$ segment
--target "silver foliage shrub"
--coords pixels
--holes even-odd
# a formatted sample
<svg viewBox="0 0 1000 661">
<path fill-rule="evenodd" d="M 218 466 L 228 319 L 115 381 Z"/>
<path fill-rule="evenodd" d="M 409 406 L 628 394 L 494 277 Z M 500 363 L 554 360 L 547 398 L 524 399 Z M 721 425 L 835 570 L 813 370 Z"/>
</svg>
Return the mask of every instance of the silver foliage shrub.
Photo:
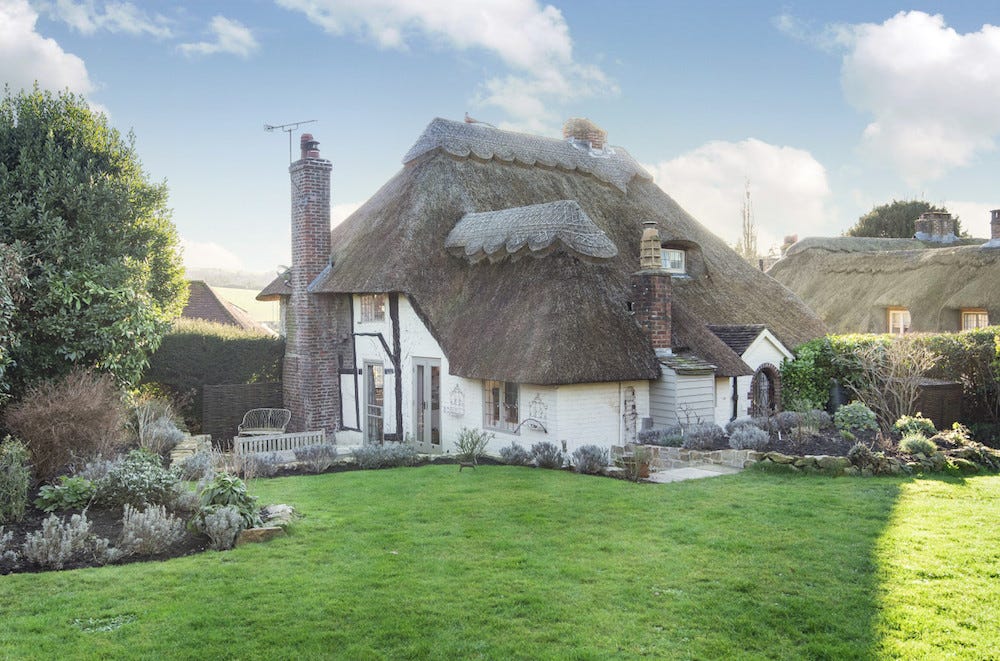
<svg viewBox="0 0 1000 661">
<path fill-rule="evenodd" d="M 4 532 L 4 527 L 0 525 L 0 561 L 12 562 L 16 562 L 19 556 L 19 554 L 13 549 L 12 544 L 13 532 Z"/>
<path fill-rule="evenodd" d="M 523 466 L 530 465 L 532 460 L 530 452 L 522 446 L 512 441 L 509 446 L 501 447 L 500 454 L 501 458 L 505 464 Z"/>
<path fill-rule="evenodd" d="M 167 513 L 166 508 L 161 505 L 147 507 L 144 511 L 140 511 L 130 505 L 124 505 L 123 526 L 117 547 L 124 553 L 132 555 L 152 555 L 164 552 L 184 536 L 184 523 L 178 518 Z"/>
<path fill-rule="evenodd" d="M 756 450 L 761 450 L 765 448 L 769 441 L 769 437 L 768 433 L 752 425 L 747 425 L 736 428 L 730 435 L 729 442 L 729 446 L 734 449 L 741 450 L 745 449 Z"/>
<path fill-rule="evenodd" d="M 238 507 L 231 505 L 225 506 L 210 506 L 201 518 L 201 530 L 209 537 L 212 549 L 221 550 L 231 549 L 234 545 L 237 537 L 244 528 L 244 523 Z"/>
<path fill-rule="evenodd" d="M 572 454 L 573 465 L 576 472 L 584 474 L 597 474 L 609 464 L 609 453 L 607 449 L 596 445 L 585 445 L 576 449 Z"/>
<path fill-rule="evenodd" d="M 532 445 L 531 452 L 532 458 L 535 464 L 541 468 L 557 469 L 562 468 L 564 462 L 564 458 L 563 454 L 556 445 L 550 442 L 544 441 Z"/>
<path fill-rule="evenodd" d="M 736 429 L 748 426 L 758 426 L 755 418 L 747 415 L 736 418 L 728 422 L 725 427 L 725 432 L 731 435 Z"/>
<path fill-rule="evenodd" d="M 75 555 L 89 551 L 100 560 L 108 560 L 109 541 L 102 538 L 92 538 L 90 534 L 91 523 L 84 514 L 73 515 L 67 523 L 54 514 L 44 520 L 41 530 L 27 534 L 23 547 L 24 559 L 42 566 L 60 569 Z"/>
<path fill-rule="evenodd" d="M 175 470 L 179 478 L 183 480 L 193 481 L 197 481 L 207 477 L 211 477 L 215 472 L 215 455 L 211 452 L 199 451 L 179 462 Z"/>
<path fill-rule="evenodd" d="M 702 450 L 714 449 L 720 445 L 725 437 L 725 433 L 721 427 L 713 423 L 699 423 L 687 427 L 684 437 L 683 447 L 687 449 Z"/>
<path fill-rule="evenodd" d="M 285 463 L 284 459 L 280 453 L 276 452 L 261 452 L 244 455 L 242 472 L 246 480 L 255 477 L 262 477 L 269 478 L 277 475 Z"/>
<path fill-rule="evenodd" d="M 381 445 L 367 445 L 354 449 L 354 456 L 358 466 L 364 469 L 374 469 L 415 465 L 419 458 L 416 449 L 412 446 L 399 443 L 388 443 Z"/>
<path fill-rule="evenodd" d="M 336 446 L 330 443 L 324 443 L 311 445 L 295 449 L 294 454 L 297 461 L 303 464 L 305 469 L 314 473 L 322 473 L 334 465 L 337 455 L 337 450 Z"/>
</svg>

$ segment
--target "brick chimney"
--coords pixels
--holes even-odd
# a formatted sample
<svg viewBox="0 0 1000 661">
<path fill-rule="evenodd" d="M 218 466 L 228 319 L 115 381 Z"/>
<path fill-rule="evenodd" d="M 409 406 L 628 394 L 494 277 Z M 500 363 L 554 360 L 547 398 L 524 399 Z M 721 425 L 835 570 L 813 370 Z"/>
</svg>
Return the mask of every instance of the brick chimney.
<svg viewBox="0 0 1000 661">
<path fill-rule="evenodd" d="M 1000 241 L 1000 209 L 995 209 L 991 211 L 991 241 Z"/>
<path fill-rule="evenodd" d="M 334 432 L 339 424 L 339 382 L 337 358 L 334 348 L 336 325 L 330 313 L 331 297 L 309 293 L 308 287 L 330 263 L 331 247 L 330 201 L 332 163 L 320 157 L 318 143 L 311 134 L 302 134 L 300 143 L 302 158 L 289 166 L 291 185 L 291 234 L 292 260 L 290 284 L 291 291 L 286 320 L 287 333 L 285 358 L 283 368 L 283 386 L 285 406 L 292 411 L 289 431 L 311 431 L 326 429 L 328 433 Z"/>
<path fill-rule="evenodd" d="M 565 123 L 563 129 L 563 135 L 564 139 L 570 139 L 580 144 L 589 145 L 590 148 L 597 151 L 603 150 L 606 144 L 607 132 L 586 118 L 570 118 Z"/>
<path fill-rule="evenodd" d="M 631 309 L 637 322 L 647 333 L 658 356 L 671 355 L 672 313 L 671 299 L 672 291 L 671 275 L 663 268 L 660 255 L 661 245 L 660 237 L 654 221 L 647 221 L 644 226 L 640 247 L 640 270 L 632 274 L 630 279 L 631 293 Z"/>
<path fill-rule="evenodd" d="M 915 231 L 914 238 L 925 241 L 944 243 L 950 243 L 956 241 L 958 237 L 955 232 L 955 222 L 950 213 L 929 211 L 921 214 L 919 218 L 915 220 Z"/>
</svg>

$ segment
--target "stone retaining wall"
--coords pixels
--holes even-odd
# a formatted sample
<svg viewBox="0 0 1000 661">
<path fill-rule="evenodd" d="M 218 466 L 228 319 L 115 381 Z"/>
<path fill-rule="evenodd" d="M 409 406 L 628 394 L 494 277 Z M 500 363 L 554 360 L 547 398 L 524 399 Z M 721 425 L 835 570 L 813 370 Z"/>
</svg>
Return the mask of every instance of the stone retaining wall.
<svg viewBox="0 0 1000 661">
<path fill-rule="evenodd" d="M 643 447 L 651 456 L 650 466 L 653 471 L 688 467 L 698 465 L 719 465 L 742 469 L 760 460 L 762 453 L 750 450 L 736 450 L 730 449 L 707 451 L 690 450 L 685 448 L 650 445 L 638 446 L 630 444 L 623 446 L 612 446 L 612 459 L 633 455 L 636 447 Z"/>
</svg>

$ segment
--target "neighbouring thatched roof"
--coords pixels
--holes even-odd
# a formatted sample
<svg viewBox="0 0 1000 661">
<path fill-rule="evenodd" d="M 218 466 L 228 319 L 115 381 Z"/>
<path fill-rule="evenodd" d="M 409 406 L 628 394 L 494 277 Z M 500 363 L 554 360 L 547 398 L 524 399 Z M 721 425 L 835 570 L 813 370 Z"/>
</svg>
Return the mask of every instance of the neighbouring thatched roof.
<svg viewBox="0 0 1000 661">
<path fill-rule="evenodd" d="M 959 330 L 961 309 L 986 309 L 992 322 L 1000 321 L 1000 250 L 983 249 L 980 245 L 933 247 L 918 241 L 919 249 L 869 251 L 865 249 L 849 250 L 845 239 L 820 239 L 802 248 L 798 243 L 768 273 L 787 286 L 816 310 L 834 332 L 887 332 L 887 308 L 896 307 L 909 309 L 913 332 L 934 332 Z M 911 245 L 910 240 L 901 239 L 897 245 Z"/>
<path fill-rule="evenodd" d="M 256 299 L 262 301 L 272 301 L 279 300 L 281 296 L 291 296 L 291 269 L 288 269 L 281 273 L 259 293 L 257 294 Z"/>
<path fill-rule="evenodd" d="M 645 220 L 656 222 L 663 242 L 682 242 L 700 261 L 692 277 L 672 277 L 674 346 L 677 352 L 687 349 L 719 368 L 719 374 L 747 374 L 748 366 L 707 328 L 706 324 L 764 324 L 789 348 L 826 332 L 820 320 L 788 290 L 741 259 L 731 248 L 697 222 L 635 166 L 629 179 L 607 175 L 606 156 L 593 157 L 564 141 L 511 133 L 487 127 L 435 120 L 407 156 L 404 168 L 333 232 L 334 267 L 314 282 L 311 291 L 332 293 L 397 292 L 407 294 L 448 357 L 452 373 L 471 378 L 491 378 L 524 383 L 555 384 L 656 378 L 660 370 L 650 342 L 627 309 L 630 274 L 639 269 L 639 244 Z M 617 249 L 616 256 L 587 263 L 560 249 L 538 259 L 471 263 L 446 251 L 446 238 L 467 214 L 492 212 L 572 200 Z M 635 163 L 624 149 L 607 148 L 621 164 Z"/>
<path fill-rule="evenodd" d="M 527 254 L 536 257 L 542 257 L 558 249 L 586 261 L 609 259 L 617 255 L 617 249 L 604 232 L 596 226 L 576 202 L 568 199 L 554 202 L 464 215 L 447 236 L 445 245 L 453 254 L 466 257 L 472 264 L 487 258 L 491 263 L 508 258 L 514 261 Z"/>
<path fill-rule="evenodd" d="M 271 331 L 254 320 L 248 312 L 218 296 L 214 290 L 203 281 L 188 281 L 189 293 L 188 301 L 181 314 L 182 319 L 199 319 L 221 324 L 235 326 L 248 330 L 271 334 Z"/>
</svg>

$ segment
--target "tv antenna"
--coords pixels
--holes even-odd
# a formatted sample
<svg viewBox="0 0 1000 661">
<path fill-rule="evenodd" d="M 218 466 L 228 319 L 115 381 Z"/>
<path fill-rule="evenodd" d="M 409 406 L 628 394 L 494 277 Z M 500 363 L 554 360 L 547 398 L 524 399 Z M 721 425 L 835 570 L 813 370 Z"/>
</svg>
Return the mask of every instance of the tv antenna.
<svg viewBox="0 0 1000 661">
<path fill-rule="evenodd" d="M 289 141 L 289 163 L 293 162 L 292 143 L 292 132 L 299 128 L 301 126 L 318 121 L 313 119 L 279 125 L 264 124 L 264 131 L 271 132 L 278 130 L 288 133 Z"/>
</svg>

